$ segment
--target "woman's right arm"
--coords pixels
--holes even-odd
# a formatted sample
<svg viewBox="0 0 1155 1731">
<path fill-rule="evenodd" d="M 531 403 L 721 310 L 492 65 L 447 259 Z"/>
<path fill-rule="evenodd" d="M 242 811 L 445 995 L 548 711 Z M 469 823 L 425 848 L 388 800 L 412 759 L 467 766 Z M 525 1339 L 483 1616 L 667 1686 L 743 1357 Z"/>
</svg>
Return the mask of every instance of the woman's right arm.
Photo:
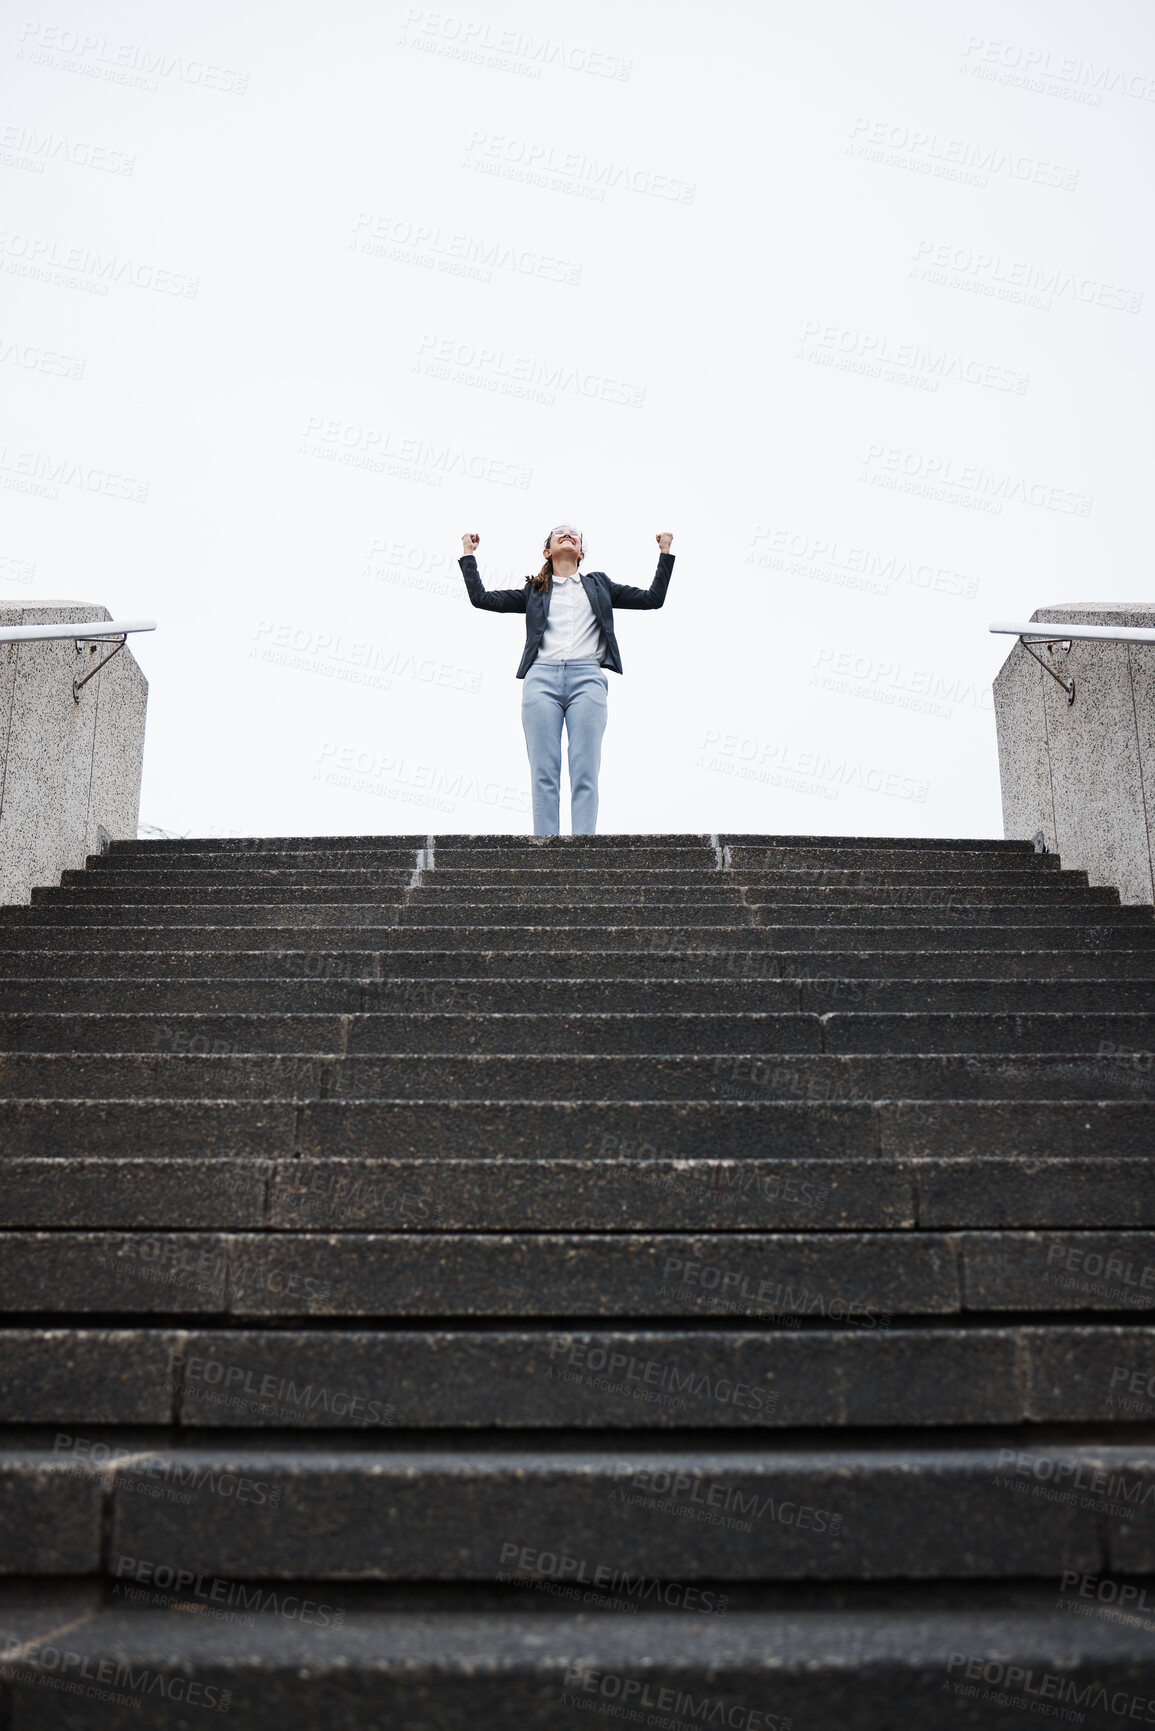
<svg viewBox="0 0 1155 1731">
<path fill-rule="evenodd" d="M 481 580 L 474 551 L 479 543 L 479 535 L 468 532 L 462 536 L 463 554 L 459 561 L 469 598 L 474 607 L 501 612 L 526 612 L 526 591 L 506 589 L 487 590 Z"/>
</svg>

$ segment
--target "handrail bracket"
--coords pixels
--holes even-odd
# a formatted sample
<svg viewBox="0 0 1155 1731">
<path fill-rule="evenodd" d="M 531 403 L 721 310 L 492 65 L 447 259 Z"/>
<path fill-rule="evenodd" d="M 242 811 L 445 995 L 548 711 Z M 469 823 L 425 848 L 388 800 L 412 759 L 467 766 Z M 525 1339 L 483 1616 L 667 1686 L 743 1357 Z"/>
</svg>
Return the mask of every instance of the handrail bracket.
<svg viewBox="0 0 1155 1731">
<path fill-rule="evenodd" d="M 1068 706 L 1074 705 L 1076 692 L 1075 679 L 1064 680 L 1049 662 L 1035 652 L 1031 642 L 1021 635 L 1019 639 L 1021 645 L 1060 686 L 1066 694 Z M 1052 651 L 1056 645 L 1061 646 L 1065 653 L 1069 653 L 1071 646 L 1071 639 L 1032 639 Z"/>
<path fill-rule="evenodd" d="M 82 678 L 73 680 L 73 695 L 75 703 L 79 703 L 81 689 L 126 645 L 127 634 L 120 636 L 113 649 Z M 94 647 L 97 641 L 111 641 L 111 638 L 95 639 L 85 639 L 77 638 L 75 644 L 77 655 L 83 654 L 85 642 L 92 642 Z"/>
</svg>

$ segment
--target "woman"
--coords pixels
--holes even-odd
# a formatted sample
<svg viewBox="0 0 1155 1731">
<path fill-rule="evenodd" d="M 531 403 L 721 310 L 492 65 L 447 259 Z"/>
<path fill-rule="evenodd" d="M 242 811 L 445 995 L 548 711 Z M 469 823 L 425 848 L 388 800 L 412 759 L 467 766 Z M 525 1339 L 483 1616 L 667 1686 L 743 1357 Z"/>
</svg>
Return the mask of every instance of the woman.
<svg viewBox="0 0 1155 1731">
<path fill-rule="evenodd" d="M 607 717 L 607 667 L 620 674 L 622 669 L 613 620 L 613 607 L 641 609 L 662 607 L 674 563 L 671 532 L 656 534 L 660 552 L 655 576 L 648 590 L 612 583 L 603 572 L 578 573 L 585 550 L 579 530 L 561 525 L 548 534 L 543 545 L 544 563 L 535 577 L 527 577 L 524 590 L 486 590 L 481 581 L 475 556 L 480 536 L 471 532 L 462 536 L 464 553 L 459 562 L 472 605 L 497 612 L 526 613 L 526 645 L 516 677 L 523 679 L 522 718 L 531 770 L 534 834 L 559 834 L 562 720 L 567 730 L 573 835 L 596 833 L 601 745 Z"/>
</svg>

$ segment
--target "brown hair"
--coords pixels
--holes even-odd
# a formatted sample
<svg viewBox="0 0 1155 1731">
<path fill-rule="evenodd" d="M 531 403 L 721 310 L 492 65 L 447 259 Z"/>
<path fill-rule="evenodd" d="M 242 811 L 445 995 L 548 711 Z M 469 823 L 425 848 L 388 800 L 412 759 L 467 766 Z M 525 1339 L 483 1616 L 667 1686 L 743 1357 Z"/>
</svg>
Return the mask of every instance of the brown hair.
<svg viewBox="0 0 1155 1731">
<path fill-rule="evenodd" d="M 553 563 L 548 551 L 553 532 L 552 528 L 546 535 L 543 546 L 545 561 L 536 575 L 526 577 L 525 581 L 539 593 L 544 592 L 553 574 Z M 584 553 L 584 542 L 579 530 L 579 565 Z M 563 525 L 571 529 L 573 525 Z"/>
</svg>

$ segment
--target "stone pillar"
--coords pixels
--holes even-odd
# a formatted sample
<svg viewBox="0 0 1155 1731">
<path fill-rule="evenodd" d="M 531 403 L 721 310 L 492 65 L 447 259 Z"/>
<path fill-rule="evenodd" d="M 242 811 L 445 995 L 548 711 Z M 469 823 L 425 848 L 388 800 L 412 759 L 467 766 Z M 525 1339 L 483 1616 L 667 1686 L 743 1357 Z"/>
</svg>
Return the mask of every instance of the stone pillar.
<svg viewBox="0 0 1155 1731">
<path fill-rule="evenodd" d="M 1155 645 L 1073 640 L 1070 651 L 1033 647 L 1064 681 L 1075 680 L 1074 703 L 1020 642 L 1016 642 L 993 684 L 1005 834 L 1008 839 L 1031 839 L 1041 832 L 1047 850 L 1059 852 L 1066 867 L 1086 870 L 1091 884 L 1116 886 L 1124 904 L 1155 903 L 1151 818 L 1155 810 Z M 1155 627 L 1155 603 L 1087 603 L 1041 607 L 1030 618 L 1072 624 Z"/>
<path fill-rule="evenodd" d="M 127 645 L 86 684 L 75 702 L 72 683 L 108 654 L 113 645 L 86 646 L 80 656 L 70 638 L 45 642 L 0 643 L 0 904 L 27 904 L 32 887 L 58 885 L 62 871 L 84 867 L 87 855 L 102 852 L 108 840 L 136 838 L 148 684 Z M 107 607 L 67 600 L 30 603 L 0 601 L 0 624 L 13 626 L 112 619 Z"/>
</svg>

